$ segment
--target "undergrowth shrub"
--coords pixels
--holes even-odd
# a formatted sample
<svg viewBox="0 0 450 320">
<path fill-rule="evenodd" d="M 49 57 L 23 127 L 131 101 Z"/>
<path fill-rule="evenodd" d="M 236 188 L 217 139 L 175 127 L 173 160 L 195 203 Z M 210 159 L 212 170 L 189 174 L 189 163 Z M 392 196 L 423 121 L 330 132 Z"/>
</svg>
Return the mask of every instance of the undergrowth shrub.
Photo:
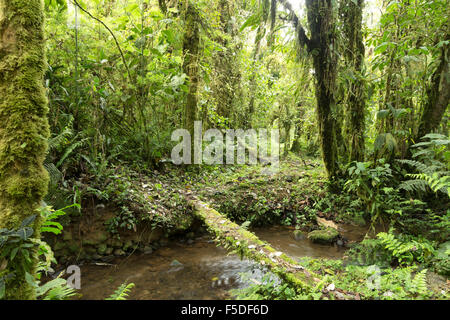
<svg viewBox="0 0 450 320">
<path fill-rule="evenodd" d="M 377 265 L 381 266 L 402 265 L 412 265 L 416 263 L 429 265 L 435 254 L 434 243 L 422 237 L 415 237 L 410 235 L 400 234 L 395 234 L 393 228 L 387 233 L 383 232 L 377 234 L 377 239 L 365 239 L 360 243 L 354 246 L 348 251 L 349 261 L 362 265 Z"/>
</svg>

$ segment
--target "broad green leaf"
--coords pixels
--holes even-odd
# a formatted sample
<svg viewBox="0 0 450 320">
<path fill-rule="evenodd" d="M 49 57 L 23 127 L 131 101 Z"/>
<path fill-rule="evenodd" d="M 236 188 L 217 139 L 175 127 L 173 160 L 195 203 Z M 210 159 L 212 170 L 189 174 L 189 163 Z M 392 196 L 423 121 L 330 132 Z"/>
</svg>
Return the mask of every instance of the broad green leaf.
<svg viewBox="0 0 450 320">
<path fill-rule="evenodd" d="M 26 227 L 30 225 L 34 222 L 36 218 L 36 214 L 35 214 L 33 215 L 32 215 L 24 219 L 22 223 L 20 228 L 22 228 Z"/>
</svg>

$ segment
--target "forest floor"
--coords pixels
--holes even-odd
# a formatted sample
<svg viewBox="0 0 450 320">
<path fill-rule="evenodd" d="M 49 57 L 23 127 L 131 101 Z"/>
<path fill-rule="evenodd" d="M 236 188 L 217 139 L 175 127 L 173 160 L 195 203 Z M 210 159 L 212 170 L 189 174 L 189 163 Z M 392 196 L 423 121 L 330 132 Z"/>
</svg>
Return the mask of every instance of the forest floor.
<svg viewBox="0 0 450 320">
<path fill-rule="evenodd" d="M 194 195 L 231 220 L 244 228 L 279 225 L 293 227 L 294 238 L 298 236 L 304 237 L 310 232 L 323 229 L 323 221 L 328 223 L 366 225 L 361 215 L 348 207 L 349 195 L 345 193 L 332 195 L 328 191 L 323 167 L 319 160 L 290 156 L 280 162 L 280 170 L 271 175 L 267 175 L 267 167 L 262 165 L 248 166 L 203 166 L 189 170 L 166 163 L 157 170 L 140 171 L 131 169 L 125 165 L 110 167 L 100 175 L 84 176 L 73 182 L 83 193 L 83 199 L 96 199 L 84 201 L 88 211 L 103 205 L 118 208 L 115 216 L 99 224 L 107 224 L 109 232 L 116 233 L 123 229 L 133 232 L 140 224 L 149 222 L 153 226 L 177 234 L 190 232 L 193 221 L 192 208 L 187 201 L 188 195 Z M 362 262 L 354 257 L 348 260 L 302 258 L 300 262 L 304 267 L 320 276 L 322 280 L 315 289 L 317 298 L 324 294 L 333 299 L 346 299 L 335 288 L 356 294 L 354 299 L 428 299 L 432 298 L 449 299 L 450 282 L 445 278 L 429 272 L 419 263 L 406 266 L 384 266 L 374 269 L 374 265 Z M 316 297 L 298 295 L 287 289 L 281 292 L 258 284 L 240 293 L 242 297 L 251 297 L 255 299 L 310 299 Z M 332 238 L 328 244 L 351 247 L 356 244 L 338 235 Z M 367 282 L 376 275 L 377 287 L 373 287 Z M 385 226 L 378 226 L 376 231 L 387 231 Z"/>
</svg>

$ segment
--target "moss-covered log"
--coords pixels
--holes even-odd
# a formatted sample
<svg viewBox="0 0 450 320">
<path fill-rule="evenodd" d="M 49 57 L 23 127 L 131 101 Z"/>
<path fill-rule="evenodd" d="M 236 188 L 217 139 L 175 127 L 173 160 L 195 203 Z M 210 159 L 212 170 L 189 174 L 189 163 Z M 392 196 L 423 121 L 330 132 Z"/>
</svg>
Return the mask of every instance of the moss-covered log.
<svg viewBox="0 0 450 320">
<path fill-rule="evenodd" d="M 188 201 L 194 209 L 194 213 L 199 219 L 203 220 L 209 229 L 226 248 L 230 248 L 241 255 L 256 261 L 270 270 L 284 281 L 297 289 L 299 293 L 308 293 L 313 291 L 316 284 L 321 281 L 321 277 L 306 269 L 298 263 L 283 253 L 279 252 L 253 234 L 227 219 L 218 212 L 196 198 L 192 198 Z"/>
<path fill-rule="evenodd" d="M 49 132 L 47 118 L 47 103 L 43 81 L 45 66 L 43 21 L 44 21 L 42 0 L 0 0 L 0 228 L 14 229 L 19 227 L 23 219 L 36 213 L 36 209 L 40 206 L 42 200 L 47 191 L 48 175 L 43 166 Z M 14 272 L 15 277 L 7 283 L 6 299 L 32 299 L 36 296 L 33 289 L 25 279 L 25 273 L 18 258 L 6 266 L 6 272 Z M 39 238 L 40 220 L 36 219 L 34 225 L 34 237 Z M 28 270 L 32 275 L 35 270 Z M 37 256 L 33 259 L 37 263 Z"/>
</svg>

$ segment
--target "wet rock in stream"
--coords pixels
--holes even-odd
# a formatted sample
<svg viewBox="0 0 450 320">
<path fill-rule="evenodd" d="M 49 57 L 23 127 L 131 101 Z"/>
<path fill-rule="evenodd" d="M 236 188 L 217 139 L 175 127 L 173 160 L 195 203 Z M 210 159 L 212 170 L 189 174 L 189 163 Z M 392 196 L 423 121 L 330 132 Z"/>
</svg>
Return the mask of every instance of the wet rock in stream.
<svg viewBox="0 0 450 320">
<path fill-rule="evenodd" d="M 180 267 L 184 265 L 177 260 L 173 260 L 170 265 L 170 266 L 175 267 Z"/>
<path fill-rule="evenodd" d="M 308 239 L 315 243 L 322 244 L 331 244 L 338 238 L 339 234 L 339 233 L 336 229 L 332 228 L 329 227 L 329 228 L 318 230 L 313 231 L 308 234 Z"/>
<path fill-rule="evenodd" d="M 153 251 L 152 247 L 148 246 L 145 246 L 143 250 L 143 253 L 146 255 L 152 254 L 153 252 Z"/>
</svg>

